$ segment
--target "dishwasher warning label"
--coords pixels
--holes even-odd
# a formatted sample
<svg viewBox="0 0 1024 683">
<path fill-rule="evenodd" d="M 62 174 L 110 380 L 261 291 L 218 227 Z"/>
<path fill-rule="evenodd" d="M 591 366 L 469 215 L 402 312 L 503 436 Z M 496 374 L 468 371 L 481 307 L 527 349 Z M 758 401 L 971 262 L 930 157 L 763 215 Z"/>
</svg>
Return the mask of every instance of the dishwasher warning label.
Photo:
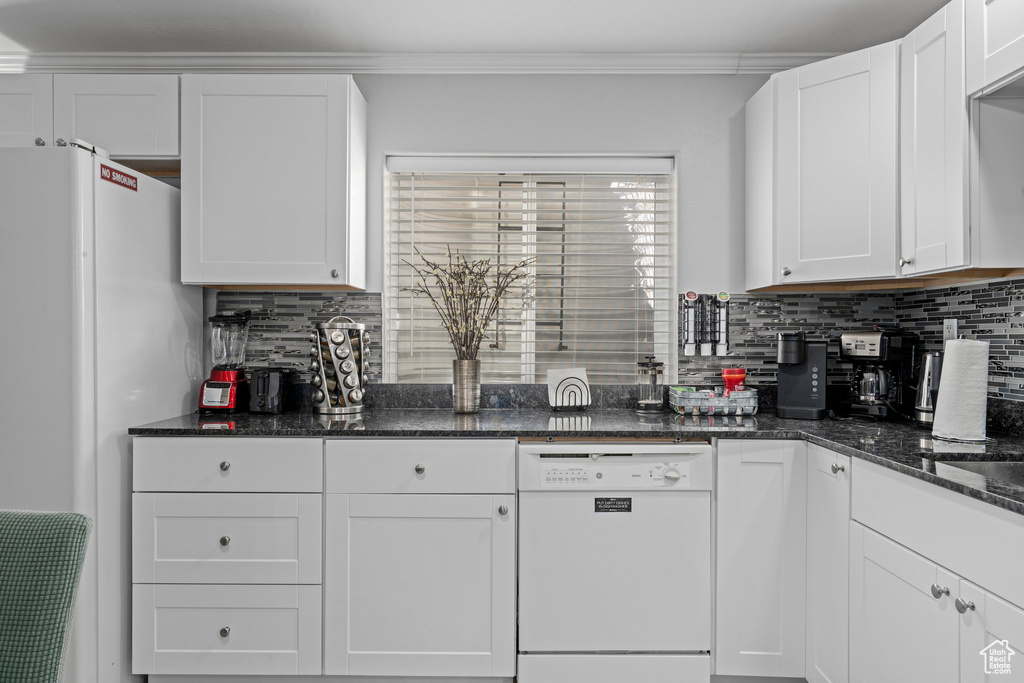
<svg viewBox="0 0 1024 683">
<path fill-rule="evenodd" d="M 595 498 L 595 512 L 632 512 L 632 498 Z"/>
</svg>

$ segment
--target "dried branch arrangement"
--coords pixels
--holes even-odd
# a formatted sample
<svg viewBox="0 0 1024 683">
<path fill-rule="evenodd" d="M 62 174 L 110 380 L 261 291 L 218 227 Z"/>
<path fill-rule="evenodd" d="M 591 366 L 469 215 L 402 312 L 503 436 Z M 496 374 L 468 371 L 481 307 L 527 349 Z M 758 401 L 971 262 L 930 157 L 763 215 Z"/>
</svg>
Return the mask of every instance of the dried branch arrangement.
<svg viewBox="0 0 1024 683">
<path fill-rule="evenodd" d="M 448 264 L 432 261 L 416 250 L 423 264 L 418 266 L 403 260 L 408 265 L 413 268 L 420 282 L 406 290 L 427 296 L 438 314 L 455 350 L 456 358 L 460 360 L 473 360 L 477 357 L 482 340 L 487 338 L 485 331 L 497 312 L 502 298 L 515 282 L 525 279 L 528 275 L 527 267 L 536 260 L 531 257 L 506 267 L 492 266 L 489 259 L 470 260 L 457 252 L 453 255 L 450 246 L 447 250 Z"/>
</svg>

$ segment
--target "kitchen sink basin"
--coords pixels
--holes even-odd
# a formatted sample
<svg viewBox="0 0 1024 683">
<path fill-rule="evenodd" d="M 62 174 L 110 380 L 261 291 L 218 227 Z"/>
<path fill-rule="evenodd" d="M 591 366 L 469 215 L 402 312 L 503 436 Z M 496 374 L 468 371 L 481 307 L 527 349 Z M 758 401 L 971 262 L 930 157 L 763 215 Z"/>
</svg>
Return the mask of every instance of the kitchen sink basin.
<svg viewBox="0 0 1024 683">
<path fill-rule="evenodd" d="M 982 475 L 987 478 L 1006 482 L 1024 487 L 1024 462 L 1014 461 L 944 461 L 935 463 L 957 468 Z"/>
</svg>

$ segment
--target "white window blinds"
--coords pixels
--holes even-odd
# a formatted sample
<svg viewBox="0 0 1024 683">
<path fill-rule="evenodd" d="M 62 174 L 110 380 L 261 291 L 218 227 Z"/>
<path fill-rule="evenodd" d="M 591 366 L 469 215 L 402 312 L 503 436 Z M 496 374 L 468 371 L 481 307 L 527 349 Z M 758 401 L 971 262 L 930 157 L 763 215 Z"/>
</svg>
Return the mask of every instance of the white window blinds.
<svg viewBox="0 0 1024 683">
<path fill-rule="evenodd" d="M 668 362 L 674 349 L 674 218 L 671 174 L 390 172 L 387 179 L 386 310 L 386 376 L 392 382 L 450 382 L 453 353 L 448 337 L 428 300 L 409 291 L 416 277 L 408 263 L 421 264 L 418 254 L 446 262 L 448 248 L 471 259 L 487 258 L 505 267 L 526 258 L 535 259 L 524 285 L 506 297 L 480 349 L 482 382 L 544 383 L 547 369 L 583 366 L 593 384 L 634 383 L 637 361 L 650 354 Z"/>
</svg>

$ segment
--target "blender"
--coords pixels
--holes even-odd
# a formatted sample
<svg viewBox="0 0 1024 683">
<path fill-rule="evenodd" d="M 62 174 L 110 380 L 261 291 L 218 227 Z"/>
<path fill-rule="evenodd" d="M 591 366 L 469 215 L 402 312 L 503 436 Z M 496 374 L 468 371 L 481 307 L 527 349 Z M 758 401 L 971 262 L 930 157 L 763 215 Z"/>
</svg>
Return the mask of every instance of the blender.
<svg viewBox="0 0 1024 683">
<path fill-rule="evenodd" d="M 211 324 L 211 348 L 214 365 L 210 378 L 203 383 L 200 394 L 199 405 L 199 412 L 222 412 L 226 413 L 243 412 L 249 409 L 249 384 L 243 367 L 251 312 L 246 310 L 232 313 L 225 313 L 212 316 L 208 319 Z"/>
</svg>

